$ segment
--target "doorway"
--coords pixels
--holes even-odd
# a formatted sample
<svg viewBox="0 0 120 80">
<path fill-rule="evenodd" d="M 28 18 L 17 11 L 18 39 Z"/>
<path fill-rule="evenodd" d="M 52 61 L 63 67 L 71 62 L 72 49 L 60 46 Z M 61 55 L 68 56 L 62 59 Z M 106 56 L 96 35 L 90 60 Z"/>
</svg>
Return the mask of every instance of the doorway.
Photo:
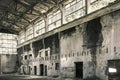
<svg viewBox="0 0 120 80">
<path fill-rule="evenodd" d="M 47 76 L 47 65 L 45 65 L 45 76 Z"/>
<path fill-rule="evenodd" d="M 30 76 L 31 72 L 31 67 L 29 65 L 29 69 L 28 73 Z"/>
<path fill-rule="evenodd" d="M 120 78 L 120 59 L 115 59 L 117 60 L 108 60 L 108 80 L 119 80 Z"/>
<path fill-rule="evenodd" d="M 34 66 L 34 75 L 37 75 L 37 68 L 38 67 Z"/>
<path fill-rule="evenodd" d="M 77 78 L 81 78 L 82 80 L 83 76 L 83 62 L 75 62 L 75 70 L 76 68 L 75 73 L 75 77 Z"/>
<path fill-rule="evenodd" d="M 40 64 L 40 76 L 43 76 L 44 74 L 44 65 L 42 64 Z"/>
</svg>

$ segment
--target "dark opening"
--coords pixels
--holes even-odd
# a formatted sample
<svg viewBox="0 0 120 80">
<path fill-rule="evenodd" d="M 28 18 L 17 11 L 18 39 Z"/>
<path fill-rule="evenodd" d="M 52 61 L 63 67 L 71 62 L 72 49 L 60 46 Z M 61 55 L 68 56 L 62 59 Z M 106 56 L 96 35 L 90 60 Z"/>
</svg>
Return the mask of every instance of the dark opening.
<svg viewBox="0 0 120 80">
<path fill-rule="evenodd" d="M 27 55 L 25 55 L 25 61 L 27 59 Z"/>
<path fill-rule="evenodd" d="M 34 66 L 34 75 L 37 75 L 37 68 L 38 67 Z"/>
<path fill-rule="evenodd" d="M 24 52 L 26 52 L 27 50 L 27 52 L 31 50 L 30 45 L 31 44 L 28 44 L 23 47 L 24 48 Z"/>
<path fill-rule="evenodd" d="M 90 21 L 87 22 L 86 25 L 87 23 L 85 30 L 84 28 L 85 32 L 83 35 L 83 39 L 85 40 L 83 40 L 84 44 L 84 46 L 88 48 L 92 48 L 97 46 L 101 46 L 103 41 L 103 36 L 101 30 L 102 30 L 102 26 L 100 22 L 100 18 L 95 18 L 97 19 L 94 19 Z"/>
<path fill-rule="evenodd" d="M 41 57 L 41 52 L 39 52 L 39 57 Z"/>
<path fill-rule="evenodd" d="M 26 74 L 25 67 L 21 68 L 23 69 L 23 74 Z"/>
<path fill-rule="evenodd" d="M 45 51 L 45 56 L 48 56 L 48 51 Z"/>
<path fill-rule="evenodd" d="M 75 66 L 76 70 L 75 74 L 76 78 L 81 78 L 82 80 L 83 76 L 83 62 L 75 62 Z"/>
<path fill-rule="evenodd" d="M 45 76 L 47 76 L 47 65 L 45 65 Z"/>
<path fill-rule="evenodd" d="M 50 55 L 54 54 L 58 54 L 59 52 L 59 48 L 60 50 L 59 45 L 59 39 L 58 34 L 54 34 L 54 35 L 48 37 L 44 39 L 45 44 L 45 48 L 50 48 Z"/>
<path fill-rule="evenodd" d="M 30 60 L 32 58 L 32 54 L 30 54 L 29 56 Z"/>
<path fill-rule="evenodd" d="M 109 60 L 108 63 L 108 80 L 120 80 L 120 59 L 118 60 Z"/>
<path fill-rule="evenodd" d="M 59 70 L 60 67 L 58 66 L 60 66 L 59 63 L 55 63 L 55 70 Z"/>
<path fill-rule="evenodd" d="M 30 76 L 31 72 L 31 67 L 29 65 L 29 73 L 28 73 Z"/>
<path fill-rule="evenodd" d="M 44 47 L 43 40 L 38 40 L 40 41 L 33 42 L 33 47 L 32 45 L 33 49 L 33 52 L 35 57 L 37 57 L 39 52 L 39 50 L 43 49 Z"/>
<path fill-rule="evenodd" d="M 44 65 L 42 64 L 40 64 L 40 76 L 43 76 L 44 74 Z"/>
</svg>

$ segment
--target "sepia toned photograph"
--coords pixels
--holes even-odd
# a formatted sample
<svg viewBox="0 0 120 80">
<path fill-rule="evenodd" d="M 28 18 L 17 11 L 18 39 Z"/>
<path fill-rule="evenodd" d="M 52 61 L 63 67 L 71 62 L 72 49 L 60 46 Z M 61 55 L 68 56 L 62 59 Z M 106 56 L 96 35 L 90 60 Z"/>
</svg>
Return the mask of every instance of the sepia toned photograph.
<svg viewBox="0 0 120 80">
<path fill-rule="evenodd" d="M 120 80 L 120 52 L 119 54 L 120 48 L 120 0 L 0 0 L 0 80 Z"/>
</svg>

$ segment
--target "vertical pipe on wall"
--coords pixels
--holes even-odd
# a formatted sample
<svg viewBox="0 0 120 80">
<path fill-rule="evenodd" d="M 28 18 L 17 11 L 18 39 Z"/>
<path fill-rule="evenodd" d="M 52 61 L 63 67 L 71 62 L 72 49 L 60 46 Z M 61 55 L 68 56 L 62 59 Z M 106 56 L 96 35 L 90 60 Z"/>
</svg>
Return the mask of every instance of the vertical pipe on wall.
<svg viewBox="0 0 120 80">
<path fill-rule="evenodd" d="M 0 56 L 0 76 L 1 74 L 1 69 L 2 71 L 1 66 L 1 53 Z"/>
<path fill-rule="evenodd" d="M 59 31 L 58 33 L 59 45 L 59 76 L 62 77 L 61 74 L 60 70 L 61 72 L 61 54 L 60 56 L 61 52 L 60 48 L 61 49 L 60 43 L 61 33 Z"/>
<path fill-rule="evenodd" d="M 44 13 L 43 18 L 45 22 L 45 32 L 49 31 L 48 30 L 48 21 L 46 13 L 45 15 Z"/>
<path fill-rule="evenodd" d="M 85 15 L 89 14 L 88 13 L 88 0 L 85 0 Z"/>
<path fill-rule="evenodd" d="M 42 41 L 43 45 L 43 49 L 45 49 L 45 42 L 43 37 Z"/>
</svg>

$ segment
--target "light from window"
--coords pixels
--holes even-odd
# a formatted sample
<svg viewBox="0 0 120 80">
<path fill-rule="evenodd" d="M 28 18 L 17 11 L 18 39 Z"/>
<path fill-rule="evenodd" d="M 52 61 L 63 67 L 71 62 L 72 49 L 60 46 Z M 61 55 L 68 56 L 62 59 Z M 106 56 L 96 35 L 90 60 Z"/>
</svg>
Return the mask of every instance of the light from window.
<svg viewBox="0 0 120 80">
<path fill-rule="evenodd" d="M 117 71 L 117 69 L 115 68 L 109 68 L 109 72 L 112 73 L 116 73 Z"/>
</svg>

